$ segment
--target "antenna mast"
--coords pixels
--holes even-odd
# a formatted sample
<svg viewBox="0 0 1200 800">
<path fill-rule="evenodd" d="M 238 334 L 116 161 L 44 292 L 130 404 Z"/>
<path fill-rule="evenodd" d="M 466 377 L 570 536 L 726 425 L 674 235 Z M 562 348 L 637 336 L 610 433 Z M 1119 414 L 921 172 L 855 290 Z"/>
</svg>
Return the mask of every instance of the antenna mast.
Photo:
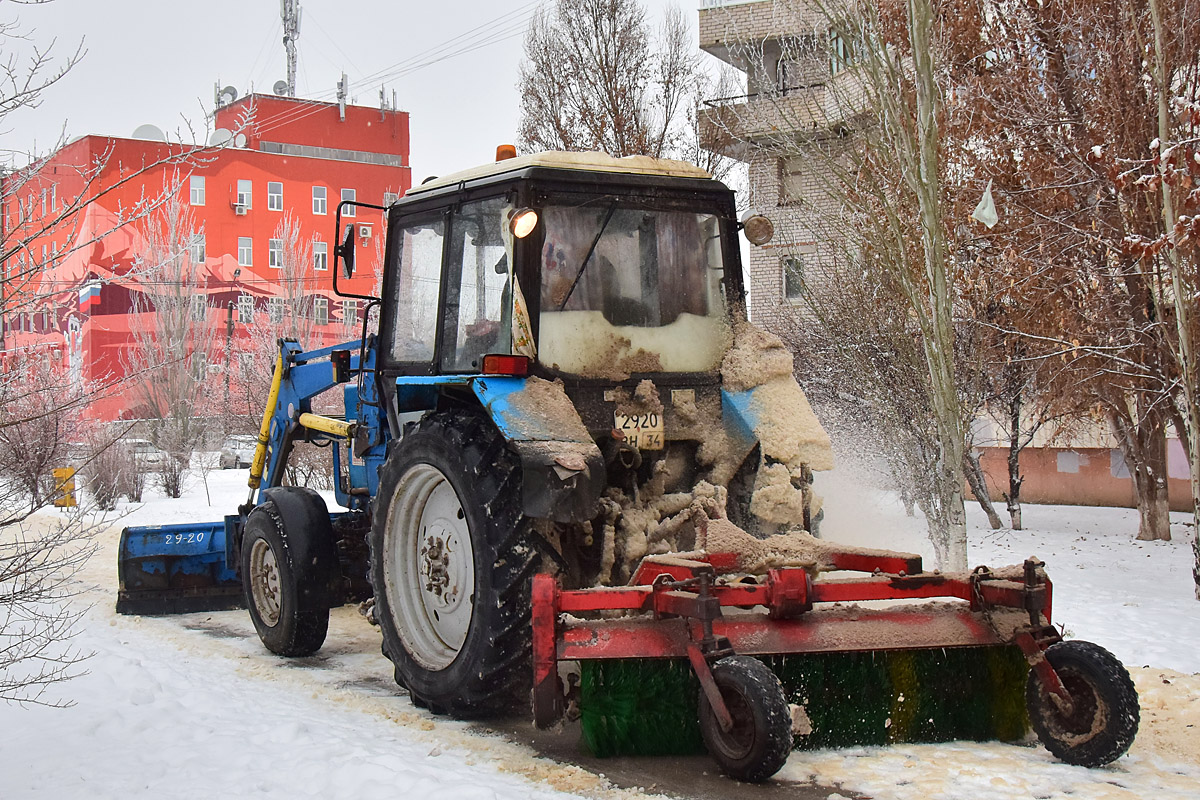
<svg viewBox="0 0 1200 800">
<path fill-rule="evenodd" d="M 296 75 L 297 57 L 296 42 L 300 35 L 300 25 L 302 13 L 299 0 L 280 0 L 282 25 L 283 29 L 283 42 L 286 50 L 287 66 L 287 96 L 296 97 Z"/>
</svg>

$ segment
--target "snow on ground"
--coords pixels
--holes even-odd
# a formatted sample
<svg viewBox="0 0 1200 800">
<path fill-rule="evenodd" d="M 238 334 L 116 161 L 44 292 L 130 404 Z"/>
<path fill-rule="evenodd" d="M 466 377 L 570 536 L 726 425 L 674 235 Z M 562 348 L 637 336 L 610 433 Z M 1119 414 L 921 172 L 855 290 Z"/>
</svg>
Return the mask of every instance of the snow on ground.
<svg viewBox="0 0 1200 800">
<path fill-rule="evenodd" d="M 472 800 L 567 797 L 582 791 L 592 796 L 622 796 L 601 778 L 576 768 L 556 765 L 501 739 L 474 734 L 462 723 L 438 720 L 412 706 L 391 681 L 390 664 L 379 652 L 379 635 L 350 608 L 338 609 L 323 653 L 311 659 L 288 661 L 271 658 L 259 644 L 245 611 L 158 618 L 125 617 L 114 614 L 117 546 L 121 526 L 214 520 L 246 500 L 245 470 L 210 473 L 211 507 L 197 478 L 188 496 L 172 501 L 147 490 L 145 503 L 120 507 L 84 577 L 99 587 L 87 597 L 93 602 L 75 644 L 96 654 L 85 665 L 90 673 L 60 686 L 60 697 L 75 704 L 70 709 L 0 707 L 0 727 L 21 733 L 0 749 L 0 798 L 45 797 L 80 798 L 211 798 L 216 796 L 388 798 L 431 795 Z"/>
<path fill-rule="evenodd" d="M 97 653 L 87 664 L 90 674 L 60 686 L 61 697 L 76 704 L 67 710 L 0 706 L 0 724 L 11 733 L 0 753 L 0 797 L 109 797 L 318 796 L 378 798 L 434 793 L 449 798 L 641 797 L 639 791 L 615 789 L 601 775 L 541 758 L 534 751 L 463 723 L 437 719 L 413 707 L 391 681 L 390 665 L 378 652 L 378 634 L 350 608 L 335 610 L 326 646 L 313 658 L 288 661 L 269 656 L 257 642 L 245 611 L 162 618 L 121 617 L 114 613 L 116 540 L 121 526 L 216 519 L 245 500 L 245 470 L 210 474 L 211 507 L 197 478 L 185 499 L 169 500 L 147 494 L 147 503 L 123 508 L 124 516 L 107 531 L 85 577 L 98 586 L 78 644 Z M 971 562 L 1001 566 L 1035 555 L 1044 560 L 1055 586 L 1054 615 L 1073 637 L 1092 640 L 1110 649 L 1131 668 L 1142 703 L 1142 728 L 1131 752 L 1107 768 L 1089 770 L 1058 763 L 1041 746 L 961 743 L 794 753 L 776 780 L 819 795 L 903 800 L 1055 798 L 1194 798 L 1200 795 L 1200 605 L 1192 596 L 1190 536 L 1184 515 L 1173 515 L 1174 542 L 1136 543 L 1137 513 L 1125 509 L 1025 506 L 1026 531 L 991 532 L 976 509 L 971 509 Z M 863 490 L 837 474 L 821 476 L 827 511 L 826 538 L 931 554 L 918 520 L 908 518 L 889 494 Z"/>
</svg>

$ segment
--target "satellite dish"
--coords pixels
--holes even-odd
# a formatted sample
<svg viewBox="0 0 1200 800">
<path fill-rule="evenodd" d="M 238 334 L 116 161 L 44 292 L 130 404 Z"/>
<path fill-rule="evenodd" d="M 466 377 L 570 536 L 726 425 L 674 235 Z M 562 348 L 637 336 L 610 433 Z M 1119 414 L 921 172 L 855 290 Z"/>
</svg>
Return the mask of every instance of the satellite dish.
<svg viewBox="0 0 1200 800">
<path fill-rule="evenodd" d="M 132 138 L 137 139 L 155 141 L 166 141 L 167 138 L 164 132 L 158 127 L 152 124 L 144 124 L 137 127 L 132 134 Z"/>
<path fill-rule="evenodd" d="M 227 144 L 233 139 L 233 135 L 230 130 L 223 128 L 216 128 L 209 137 L 209 146 L 221 146 Z"/>
<path fill-rule="evenodd" d="M 247 141 L 247 136 L 243 133 L 238 133 L 234 140 L 234 146 L 238 148 L 245 148 Z"/>
<path fill-rule="evenodd" d="M 219 104 L 223 106 L 233 103 L 238 97 L 238 92 L 234 86 L 227 86 L 220 90 L 219 97 Z"/>
<path fill-rule="evenodd" d="M 287 80 L 277 80 L 273 86 L 273 93 L 282 96 L 289 96 Z"/>
</svg>

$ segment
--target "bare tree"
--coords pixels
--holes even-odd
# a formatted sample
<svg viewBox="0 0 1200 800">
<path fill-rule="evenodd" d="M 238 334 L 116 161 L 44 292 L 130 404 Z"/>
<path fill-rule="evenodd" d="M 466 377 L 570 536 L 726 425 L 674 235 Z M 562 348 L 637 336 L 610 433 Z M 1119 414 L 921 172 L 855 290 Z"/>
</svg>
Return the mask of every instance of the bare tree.
<svg viewBox="0 0 1200 800">
<path fill-rule="evenodd" d="M 522 115 L 517 133 L 520 144 L 527 153 L 540 150 L 599 151 L 618 157 L 633 155 L 680 158 L 697 162 L 719 178 L 724 177 L 731 163 L 699 147 L 696 123 L 701 99 L 710 93 L 713 78 L 706 72 L 693 48 L 688 22 L 677 6 L 668 6 L 659 29 L 654 31 L 639 0 L 555 0 L 535 14 L 527 33 L 520 82 Z"/>
<path fill-rule="evenodd" d="M 1153 58 L 1151 72 L 1154 87 L 1163 237 L 1166 245 L 1163 256 L 1170 282 L 1170 309 L 1174 314 L 1176 341 L 1171 351 L 1181 380 L 1176 428 L 1187 443 L 1193 511 L 1193 574 L 1196 599 L 1200 600 L 1200 316 L 1195 311 L 1200 295 L 1200 193 L 1190 190 L 1200 175 L 1200 59 L 1196 47 L 1198 5 L 1184 2 L 1167 5 L 1159 0 L 1148 0 Z"/>
<path fill-rule="evenodd" d="M 100 511 L 114 511 L 122 494 L 134 502 L 141 502 L 141 487 L 134 481 L 141 474 L 135 458 L 127 448 L 118 443 L 120 437 L 113 434 L 128 430 L 129 426 L 115 430 L 102 425 L 93 425 L 84 435 L 83 443 L 85 447 L 80 470 L 83 474 L 90 497 Z"/>
<path fill-rule="evenodd" d="M 314 305 L 319 279 L 315 274 L 313 248 L 314 237 L 305 234 L 299 220 L 289 210 L 277 223 L 270 245 L 277 260 L 279 293 L 266 299 L 266 308 L 255 308 L 247 327 L 248 334 L 238 354 L 237 381 L 241 391 L 230 412 L 249 421 L 252 430 L 256 432 L 279 352 L 278 340 L 282 338 L 294 339 L 306 347 L 314 346 L 315 320 Z"/>
<path fill-rule="evenodd" d="M 0 172 L 0 205 L 6 212 L 0 231 L 0 331 L 4 348 L 0 382 L 0 439 L 0 455 L 13 469 L 0 473 L 0 700 L 58 705 L 51 690 L 54 684 L 80 672 L 84 654 L 71 646 L 71 637 L 84 609 L 71 602 L 80 589 L 77 573 L 94 549 L 95 526 L 86 523 L 86 512 L 50 519 L 43 513 L 58 497 L 45 470 L 75 462 L 85 471 L 99 468 L 100 453 L 112 437 L 78 451 L 71 443 L 88 436 L 78 420 L 86 406 L 121 387 L 121 378 L 106 376 L 87 382 L 56 344 L 16 345 L 14 330 L 30 330 L 35 313 L 51 328 L 61 320 L 60 309 L 74 305 L 76 286 L 63 287 L 55 271 L 68 255 L 89 249 L 113 229 L 145 218 L 165 201 L 164 195 L 145 191 L 138 202 L 117 209 L 107 229 L 82 229 L 85 209 L 172 167 L 204 162 L 211 148 L 177 143 L 163 147 L 161 155 L 133 169 L 109 170 L 113 143 L 90 155 L 86 163 L 65 163 L 54 151 L 66 142 L 63 136 L 44 153 L 10 152 L 11 163 Z M 79 62 L 84 53 L 82 42 L 61 59 L 12 13 L 0 23 L 0 47 L 7 56 L 0 61 L 0 127 L 12 127 L 14 111 L 33 112 L 50 89 Z M 32 244 L 47 237 L 70 243 L 55 259 L 36 258 Z M 68 173 L 74 190 L 55 196 L 54 183 Z M 49 206 L 34 212 L 33 196 L 49 194 Z M 29 0 L 21 5 L 41 5 L 51 0 Z"/>
<path fill-rule="evenodd" d="M 67 467 L 75 455 L 68 450 L 81 429 L 79 415 L 82 392 L 59 367 L 42 353 L 7 354 L 4 375 L 19 375 L 21 380 L 0 379 L 0 701 L 56 705 L 60 702 L 48 693 L 53 684 L 78 674 L 86 655 L 71 645 L 74 628 L 84 610 L 71 606 L 71 599 L 79 592 L 76 574 L 95 548 L 92 529 L 78 513 L 57 521 L 36 515 L 62 497 L 62 491 L 51 477 L 54 467 Z"/>
<path fill-rule="evenodd" d="M 205 432 L 204 413 L 207 394 L 208 361 L 214 352 L 216 326 L 211 324 L 202 263 L 192 262 L 192 241 L 203 232 L 196 229 L 190 207 L 184 203 L 178 185 L 167 187 L 167 203 L 141 226 L 143 246 L 135 258 L 135 274 L 139 292 L 134 294 L 130 325 L 134 344 L 127 354 L 129 373 L 137 376 L 131 392 L 148 424 L 150 439 L 168 454 L 158 471 L 161 487 L 169 497 L 179 497 L 191 457 Z"/>
<path fill-rule="evenodd" d="M 784 41 L 782 61 L 834 66 L 810 91 L 790 93 L 782 84 L 749 87 L 760 102 L 722 105 L 713 116 L 733 129 L 776 130 L 757 146 L 813 162 L 818 179 L 835 199 L 832 259 L 847 271 L 878 272 L 895 263 L 925 264 L 918 287 L 928 302 L 928 317 L 905 293 L 913 324 L 927 342 L 942 349 L 946 302 L 953 304 L 958 336 L 975 326 L 994 331 L 985 363 L 1010 435 L 1010 513 L 1019 514 L 1019 451 L 1038 425 L 1059 415 L 1103 414 L 1115 432 L 1138 491 L 1140 538 L 1168 538 L 1165 434 L 1172 423 L 1191 456 L 1193 494 L 1197 494 L 1196 393 L 1195 250 L 1197 165 L 1198 29 L 1196 0 L 1157 0 L 1145 3 L 1002 3 L 968 0 L 934 18 L 921 3 L 817 3 L 823 32 Z M 968 219 L 991 180 L 1001 209 L 1000 224 L 988 232 Z M 765 76 L 773 65 L 750 45 L 744 59 Z M 947 373 L 933 368 L 938 354 L 929 353 L 931 385 L 947 387 Z M 936 144 L 937 152 L 909 146 L 891 131 L 907 129 L 911 143 Z M 937 253 L 955 282 L 939 287 Z M 805 3 L 777 0 L 800 20 Z M 967 376 L 955 375 L 961 402 Z"/>
<path fill-rule="evenodd" d="M 1180 220 L 1190 220 L 1187 192 L 1193 168 L 1186 160 L 1196 133 L 1195 107 L 1200 56 L 1194 45 L 1200 33 L 1196 0 L 1157 0 L 1151 3 L 997 3 L 977 0 L 946 22 L 947 84 L 956 88 L 947 113 L 947 149 L 962 183 L 958 211 L 965 217 L 988 181 L 994 182 L 1002 211 L 998 227 L 978 238 L 988 242 L 975 259 L 976 273 L 1002 273 L 994 299 L 1016 309 L 1029 303 L 1037 312 L 1014 316 L 1000 325 L 1029 349 L 1026 359 L 1054 362 L 1058 388 L 1084 398 L 1109 420 L 1134 480 L 1139 506 L 1139 539 L 1169 538 L 1166 437 L 1171 424 L 1190 448 L 1188 408 L 1195 408 L 1195 348 L 1187 298 L 1194 297 L 1194 270 L 1181 244 Z"/>
<path fill-rule="evenodd" d="M 10 500 L 16 500 L 16 494 L 22 495 L 29 511 L 34 511 L 45 506 L 52 498 L 54 485 L 51 479 L 51 469 L 67 465 L 69 443 L 78 439 L 79 424 L 78 411 L 69 400 L 79 397 L 80 389 L 72 385 L 69 376 L 56 364 L 38 354 L 19 354 L 9 360 L 8 369 L 22 372 L 26 380 L 20 382 L 0 382 L 0 406 L 3 410 L 0 420 L 0 478 L 6 482 Z"/>
<path fill-rule="evenodd" d="M 315 272 L 314 249 L 315 235 L 306 234 L 297 218 L 288 211 L 277 225 L 272 238 L 279 274 L 279 294 L 266 298 L 266 309 L 256 308 L 240 353 L 237 375 L 240 392 L 231 413 L 247 421 L 248 429 L 256 433 L 278 356 L 280 339 L 293 339 L 306 348 L 320 347 L 316 302 L 330 302 L 320 290 L 328 274 Z M 324 489 L 332 487 L 329 450 L 298 441 L 289 457 L 285 478 L 288 483 Z M 314 400 L 314 410 L 324 413 L 342 413 L 338 393 L 329 393 Z"/>
<path fill-rule="evenodd" d="M 966 431 L 955 366 L 955 267 L 947 213 L 946 184 L 939 120 L 943 114 L 935 31 L 935 10 L 930 0 L 880 4 L 818 0 L 810 8 L 782 1 L 801 29 L 815 33 L 783 41 L 771 64 L 763 42 L 741 37 L 739 60 L 757 77 L 748 88 L 759 102 L 721 106 L 712 117 L 733 135 L 749 130 L 764 131 L 753 145 L 781 156 L 804 160 L 811 176 L 833 200 L 832 208 L 808 221 L 822 228 L 828 247 L 820 257 L 834 264 L 837 275 L 873 275 L 894 305 L 880 310 L 895 317 L 890 327 L 903 333 L 917 357 L 893 362 L 895 367 L 908 366 L 903 381 L 912 385 L 921 401 L 912 411 L 922 419 L 890 430 L 895 436 L 893 451 L 911 450 L 904 458 L 912 481 L 922 486 L 918 494 L 939 564 L 952 569 L 966 568 L 966 523 L 963 492 Z M 781 63 L 793 64 L 798 72 L 826 70 L 818 89 L 798 93 L 776 78 Z M 900 351 L 868 340 L 863 346 Z M 838 70 L 833 79 L 827 79 L 831 65 Z M 812 291 L 811 300 L 821 302 L 819 291 Z"/>
</svg>

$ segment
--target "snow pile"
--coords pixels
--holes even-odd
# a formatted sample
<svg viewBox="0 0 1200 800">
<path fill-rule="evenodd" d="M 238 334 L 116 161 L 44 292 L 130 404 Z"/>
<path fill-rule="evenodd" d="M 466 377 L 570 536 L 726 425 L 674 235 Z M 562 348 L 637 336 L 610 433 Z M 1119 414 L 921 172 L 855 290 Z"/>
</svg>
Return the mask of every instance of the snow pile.
<svg viewBox="0 0 1200 800">
<path fill-rule="evenodd" d="M 762 331 L 749 322 L 739 322 L 734 329 L 734 342 L 721 364 L 722 386 L 731 392 L 754 391 L 751 408 L 757 412 L 760 444 L 765 458 L 785 464 L 794 469 L 806 464 L 810 469 L 820 471 L 833 469 L 833 458 L 830 440 L 794 378 L 792 354 L 776 335 Z"/>
</svg>

